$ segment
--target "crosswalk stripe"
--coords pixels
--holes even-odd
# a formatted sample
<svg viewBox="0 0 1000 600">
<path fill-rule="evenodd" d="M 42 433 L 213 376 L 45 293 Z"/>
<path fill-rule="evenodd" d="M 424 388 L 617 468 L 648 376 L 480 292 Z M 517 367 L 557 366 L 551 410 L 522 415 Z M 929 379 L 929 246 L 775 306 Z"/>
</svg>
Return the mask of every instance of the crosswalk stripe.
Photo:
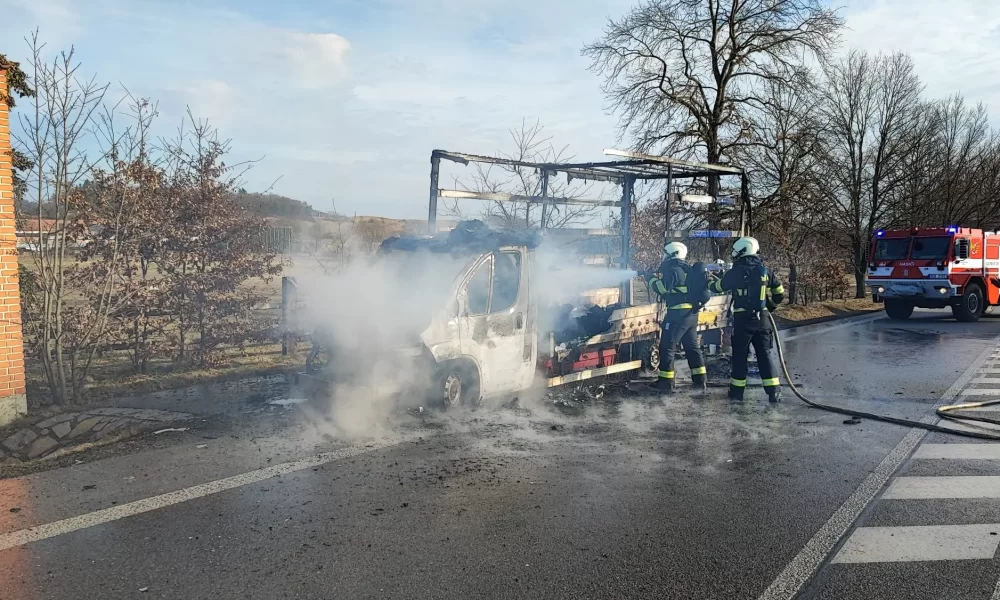
<svg viewBox="0 0 1000 600">
<path fill-rule="evenodd" d="M 988 367 L 990 368 L 984 368 L 979 371 L 981 373 L 1000 373 L 1000 368 Z"/>
<path fill-rule="evenodd" d="M 920 499 L 998 498 L 1000 498 L 1000 476 L 908 476 L 896 478 L 883 495 L 883 499 L 897 500 Z"/>
<path fill-rule="evenodd" d="M 976 524 L 972 525 L 946 525 L 890 527 L 858 527 L 831 562 L 840 564 L 861 563 L 991 559 L 1000 544 L 1000 524 Z"/>
<path fill-rule="evenodd" d="M 991 389 L 979 388 L 969 388 L 971 389 L 966 389 L 961 392 L 961 395 L 992 396 L 1000 397 L 1000 389 L 990 388 Z"/>
<path fill-rule="evenodd" d="M 974 379 L 969 383 L 973 384 L 995 384 L 1000 383 L 1000 372 L 998 372 L 995 377 L 982 377 Z"/>
<path fill-rule="evenodd" d="M 981 444 L 932 444 L 926 443 L 919 446 L 913 456 L 914 459 L 941 459 L 964 460 L 1000 460 L 1000 444 L 985 443 Z"/>
</svg>

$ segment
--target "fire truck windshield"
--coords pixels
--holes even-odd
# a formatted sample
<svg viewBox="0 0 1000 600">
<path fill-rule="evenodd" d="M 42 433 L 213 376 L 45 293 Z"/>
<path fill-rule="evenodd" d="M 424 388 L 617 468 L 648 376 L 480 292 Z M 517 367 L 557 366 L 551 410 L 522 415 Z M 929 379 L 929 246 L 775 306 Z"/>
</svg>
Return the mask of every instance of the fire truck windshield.
<svg viewBox="0 0 1000 600">
<path fill-rule="evenodd" d="M 898 260 L 907 258 L 907 253 L 910 239 L 906 238 L 892 238 L 888 239 L 879 239 L 876 243 L 874 257 L 875 260 Z"/>
<path fill-rule="evenodd" d="M 951 243 L 952 238 L 945 236 L 943 237 L 918 237 L 914 239 L 910 258 L 917 260 L 925 260 L 946 259 Z"/>
</svg>

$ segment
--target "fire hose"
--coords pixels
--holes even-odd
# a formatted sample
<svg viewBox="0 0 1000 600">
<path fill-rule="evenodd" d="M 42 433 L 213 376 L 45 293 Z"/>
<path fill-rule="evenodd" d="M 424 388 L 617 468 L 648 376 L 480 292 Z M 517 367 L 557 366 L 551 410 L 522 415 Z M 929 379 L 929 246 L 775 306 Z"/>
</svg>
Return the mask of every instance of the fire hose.
<svg viewBox="0 0 1000 600">
<path fill-rule="evenodd" d="M 785 359 L 783 347 L 773 315 L 768 311 L 764 311 L 767 315 L 775 340 L 779 363 L 789 388 L 796 397 L 809 406 L 818 409 L 849 416 L 883 422 L 930 431 L 986 440 L 1000 441 L 1000 434 L 972 431 L 957 430 L 930 423 L 877 414 L 824 404 L 810 400 L 797 389 L 790 375 Z M 956 411 L 971 409 L 1000 404 L 1000 400 L 989 400 L 980 402 L 972 402 L 940 406 L 935 411 L 939 418 L 957 421 L 967 421 L 987 423 L 1000 426 L 1000 420 L 968 415 L 952 414 Z"/>
</svg>

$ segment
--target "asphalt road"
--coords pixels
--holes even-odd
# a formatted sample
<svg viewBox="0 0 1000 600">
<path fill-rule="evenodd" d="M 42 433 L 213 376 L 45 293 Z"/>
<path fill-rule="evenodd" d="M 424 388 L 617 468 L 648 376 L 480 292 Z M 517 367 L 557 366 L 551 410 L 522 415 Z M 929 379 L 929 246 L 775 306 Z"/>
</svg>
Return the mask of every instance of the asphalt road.
<svg viewBox="0 0 1000 600">
<path fill-rule="evenodd" d="M 155 598 L 583 598 L 774 599 L 915 598 L 992 600 L 1000 573 L 995 553 L 1000 534 L 1000 457 L 986 444 L 869 421 L 847 426 L 843 416 L 813 410 L 790 398 L 772 410 L 759 390 L 750 390 L 746 405 L 731 408 L 720 389 L 707 399 L 628 397 L 619 404 L 594 403 L 582 413 L 564 414 L 544 404 L 459 415 L 423 414 L 381 425 L 376 437 L 330 441 L 312 423 L 251 436 L 236 430 L 224 436 L 126 454 L 0 482 L 0 599 Z M 904 323 L 872 318 L 787 331 L 789 363 L 803 390 L 823 401 L 916 419 L 929 416 L 940 398 L 990 386 L 1000 318 L 964 325 L 927 311 Z"/>
</svg>

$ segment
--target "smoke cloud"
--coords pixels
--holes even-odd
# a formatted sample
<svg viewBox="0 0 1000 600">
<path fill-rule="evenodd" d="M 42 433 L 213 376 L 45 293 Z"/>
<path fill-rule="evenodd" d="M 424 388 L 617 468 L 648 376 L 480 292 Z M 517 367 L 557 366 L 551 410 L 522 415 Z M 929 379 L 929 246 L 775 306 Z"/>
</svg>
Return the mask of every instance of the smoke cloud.
<svg viewBox="0 0 1000 600">
<path fill-rule="evenodd" d="M 456 295 L 463 275 L 478 256 L 397 250 L 382 256 L 356 260 L 337 273 L 326 275 L 316 273 L 297 281 L 306 307 L 301 321 L 328 351 L 330 384 L 328 398 L 309 415 L 318 432 L 336 437 L 376 436 L 391 427 L 389 417 L 397 410 L 427 405 L 426 391 L 436 373 L 422 336 L 433 323 L 446 323 L 454 316 Z M 566 249 L 541 247 L 533 253 L 534 263 L 529 280 L 534 300 L 540 308 L 558 303 L 584 304 L 580 293 L 597 288 L 614 287 L 635 276 L 636 272 L 581 265 L 581 257 Z M 430 337 L 441 338 L 441 330 Z M 548 332 L 539 332 L 545 340 Z"/>
</svg>

